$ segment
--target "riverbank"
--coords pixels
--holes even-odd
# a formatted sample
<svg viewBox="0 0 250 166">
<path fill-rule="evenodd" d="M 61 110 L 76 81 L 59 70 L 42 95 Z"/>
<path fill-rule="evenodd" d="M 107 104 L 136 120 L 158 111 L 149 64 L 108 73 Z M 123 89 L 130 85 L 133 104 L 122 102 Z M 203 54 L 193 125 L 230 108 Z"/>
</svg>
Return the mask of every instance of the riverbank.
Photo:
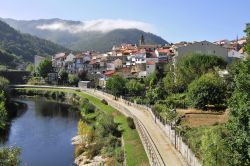
<svg viewBox="0 0 250 166">
<path fill-rule="evenodd" d="M 119 127 L 122 131 L 122 133 L 124 141 L 124 147 L 125 153 L 126 163 L 128 166 L 145 165 L 149 165 L 149 162 L 139 136 L 136 130 L 133 130 L 129 128 L 126 117 L 112 107 L 103 103 L 98 99 L 82 92 L 76 90 L 62 89 L 57 89 L 25 88 L 17 88 L 15 90 L 17 94 L 25 94 L 50 96 L 50 95 L 55 97 L 60 98 L 67 96 L 67 94 L 73 94 L 82 98 L 88 99 L 91 103 L 95 105 L 98 109 L 106 112 L 112 114 L 115 120 L 115 122 L 119 124 Z"/>
</svg>

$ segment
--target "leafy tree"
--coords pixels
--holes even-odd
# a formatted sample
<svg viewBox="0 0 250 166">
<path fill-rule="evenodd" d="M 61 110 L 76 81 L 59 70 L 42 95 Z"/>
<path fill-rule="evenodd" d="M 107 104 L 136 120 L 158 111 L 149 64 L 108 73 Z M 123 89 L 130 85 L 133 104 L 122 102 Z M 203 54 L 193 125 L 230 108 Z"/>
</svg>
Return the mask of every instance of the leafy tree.
<svg viewBox="0 0 250 166">
<path fill-rule="evenodd" d="M 201 137 L 201 145 L 200 150 L 202 154 L 203 165 L 206 166 L 224 165 L 228 165 L 228 162 L 227 157 L 228 159 L 227 147 L 225 139 L 226 136 L 227 138 L 227 134 L 225 128 L 221 126 L 215 126 L 217 127 L 212 127 L 204 129 L 203 133 Z"/>
<path fill-rule="evenodd" d="M 35 71 L 35 67 L 33 63 L 32 65 L 31 63 L 26 66 L 26 71 L 28 71 L 32 73 L 36 72 Z"/>
<path fill-rule="evenodd" d="M 7 120 L 8 115 L 6 109 L 5 105 L 6 99 L 3 91 L 0 91 L 0 131 L 1 129 L 3 130 L 5 128 Z"/>
<path fill-rule="evenodd" d="M 184 56 L 179 60 L 177 62 L 175 71 L 176 77 L 176 81 L 179 89 L 184 91 L 192 81 L 198 78 L 202 75 L 211 71 L 215 71 L 216 68 L 225 68 L 227 64 L 225 60 L 222 58 L 218 56 L 211 55 L 195 54 L 192 54 Z"/>
<path fill-rule="evenodd" d="M 38 69 L 37 69 L 40 76 L 44 78 L 48 76 L 48 72 L 49 73 L 53 71 L 52 65 L 52 61 L 47 59 L 44 60 L 39 64 Z"/>
<path fill-rule="evenodd" d="M 21 162 L 20 157 L 20 149 L 18 148 L 13 147 L 9 148 L 3 147 L 4 148 L 0 148 L 0 165 L 3 166 L 19 166 L 20 162 Z"/>
<path fill-rule="evenodd" d="M 97 127 L 99 134 L 101 137 L 102 138 L 109 135 L 110 133 L 115 136 L 115 135 L 119 135 L 120 133 L 118 129 L 118 125 L 119 124 L 115 123 L 114 118 L 111 114 L 103 113 L 102 113 L 98 116 L 97 121 L 98 123 L 96 127 Z"/>
<path fill-rule="evenodd" d="M 150 74 L 144 79 L 144 81 L 145 85 L 151 87 L 151 88 L 155 85 L 157 84 L 157 76 L 155 72 Z"/>
<path fill-rule="evenodd" d="M 234 81 L 234 90 L 231 98 L 229 101 L 230 116 L 229 121 L 227 127 L 230 136 L 227 141 L 229 149 L 230 158 L 229 159 L 230 165 L 250 165 L 250 99 L 250 64 L 249 60 L 245 62 L 242 62 L 238 67 L 237 73 L 235 74 Z"/>
<path fill-rule="evenodd" d="M 64 84 L 68 82 L 68 74 L 66 70 L 62 69 L 62 71 L 61 69 L 58 75 L 59 79 L 59 81 L 60 83 Z"/>
<path fill-rule="evenodd" d="M 79 81 L 80 80 L 82 81 L 87 80 L 87 73 L 89 72 L 82 70 L 84 71 L 80 71 L 78 74 Z"/>
<path fill-rule="evenodd" d="M 5 78 L 0 76 L 0 91 L 6 91 L 8 87 L 9 83 L 9 81 Z"/>
<path fill-rule="evenodd" d="M 68 81 L 70 85 L 75 86 L 77 86 L 79 81 L 79 79 L 76 75 L 70 74 L 68 77 Z"/>
<path fill-rule="evenodd" d="M 198 79 L 193 81 L 189 86 L 188 89 L 188 97 L 192 106 L 196 108 L 204 108 L 208 105 L 217 105 L 224 104 L 225 97 L 225 93 L 226 87 L 223 81 L 219 76 L 212 73 L 209 73 L 202 76 Z"/>
<path fill-rule="evenodd" d="M 168 72 L 164 78 L 163 79 L 164 86 L 165 90 L 168 94 L 173 93 L 183 92 L 186 89 L 181 85 L 183 85 L 180 79 L 176 79 L 174 73 L 175 72 Z"/>
<path fill-rule="evenodd" d="M 117 97 L 121 95 L 124 95 L 126 90 L 125 88 L 127 87 L 125 87 L 126 83 L 126 79 L 125 79 L 119 75 L 114 75 L 108 79 L 106 85 L 107 89 L 110 90 L 113 95 Z"/>
<path fill-rule="evenodd" d="M 156 101 L 159 100 L 163 99 L 165 96 L 165 92 L 162 86 L 158 85 L 155 87 L 155 88 L 147 90 L 146 97 L 148 98 L 149 102 L 150 105 L 155 104 Z"/>
<path fill-rule="evenodd" d="M 134 80 L 131 80 L 126 83 L 126 87 L 128 91 L 131 95 L 139 95 L 143 93 L 144 89 L 144 85 L 140 83 L 136 80 L 132 79 Z"/>
<path fill-rule="evenodd" d="M 246 26 L 246 28 L 244 32 L 245 32 L 247 37 L 247 41 L 246 50 L 248 55 L 250 55 L 250 23 L 247 23 Z"/>
</svg>

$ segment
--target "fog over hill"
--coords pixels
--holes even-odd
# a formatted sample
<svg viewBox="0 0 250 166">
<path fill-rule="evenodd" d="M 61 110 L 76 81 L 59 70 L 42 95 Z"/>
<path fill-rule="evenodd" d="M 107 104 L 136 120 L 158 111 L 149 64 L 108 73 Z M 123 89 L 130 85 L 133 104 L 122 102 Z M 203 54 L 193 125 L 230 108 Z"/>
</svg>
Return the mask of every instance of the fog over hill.
<svg viewBox="0 0 250 166">
<path fill-rule="evenodd" d="M 146 43 L 153 44 L 164 44 L 169 43 L 162 38 L 152 33 L 154 29 L 151 25 L 143 22 L 117 19 L 119 20 L 104 19 L 88 21 L 80 22 L 82 21 L 76 21 L 57 19 L 50 19 L 28 20 L 2 19 L 4 21 L 14 28 L 22 32 L 31 34 L 41 38 L 46 39 L 66 47 L 73 50 L 94 50 L 103 52 L 111 49 L 113 45 L 119 45 L 122 43 L 129 43 L 138 44 L 140 36 L 144 35 Z"/>
</svg>

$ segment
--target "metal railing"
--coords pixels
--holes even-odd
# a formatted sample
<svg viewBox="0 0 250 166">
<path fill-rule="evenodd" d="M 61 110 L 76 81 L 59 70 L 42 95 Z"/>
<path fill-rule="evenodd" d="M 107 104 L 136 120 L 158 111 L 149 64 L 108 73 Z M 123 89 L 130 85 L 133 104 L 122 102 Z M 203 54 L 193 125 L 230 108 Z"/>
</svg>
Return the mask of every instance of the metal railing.
<svg viewBox="0 0 250 166">
<path fill-rule="evenodd" d="M 166 166 L 166 165 L 156 146 L 154 142 L 149 134 L 147 130 L 143 124 L 138 118 L 134 117 L 133 118 L 136 125 L 137 131 L 138 131 L 141 138 L 143 142 L 143 146 L 144 145 L 150 159 L 151 165 L 156 166 Z"/>
</svg>

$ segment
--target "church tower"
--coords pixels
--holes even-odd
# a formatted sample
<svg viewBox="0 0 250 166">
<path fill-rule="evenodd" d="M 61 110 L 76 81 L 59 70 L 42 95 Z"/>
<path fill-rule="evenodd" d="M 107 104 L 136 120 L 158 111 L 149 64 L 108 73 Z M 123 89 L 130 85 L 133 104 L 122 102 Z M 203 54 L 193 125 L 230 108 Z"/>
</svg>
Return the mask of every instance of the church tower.
<svg viewBox="0 0 250 166">
<path fill-rule="evenodd" d="M 139 41 L 139 45 L 145 45 L 145 42 L 143 34 L 142 33 L 140 40 Z"/>
</svg>

